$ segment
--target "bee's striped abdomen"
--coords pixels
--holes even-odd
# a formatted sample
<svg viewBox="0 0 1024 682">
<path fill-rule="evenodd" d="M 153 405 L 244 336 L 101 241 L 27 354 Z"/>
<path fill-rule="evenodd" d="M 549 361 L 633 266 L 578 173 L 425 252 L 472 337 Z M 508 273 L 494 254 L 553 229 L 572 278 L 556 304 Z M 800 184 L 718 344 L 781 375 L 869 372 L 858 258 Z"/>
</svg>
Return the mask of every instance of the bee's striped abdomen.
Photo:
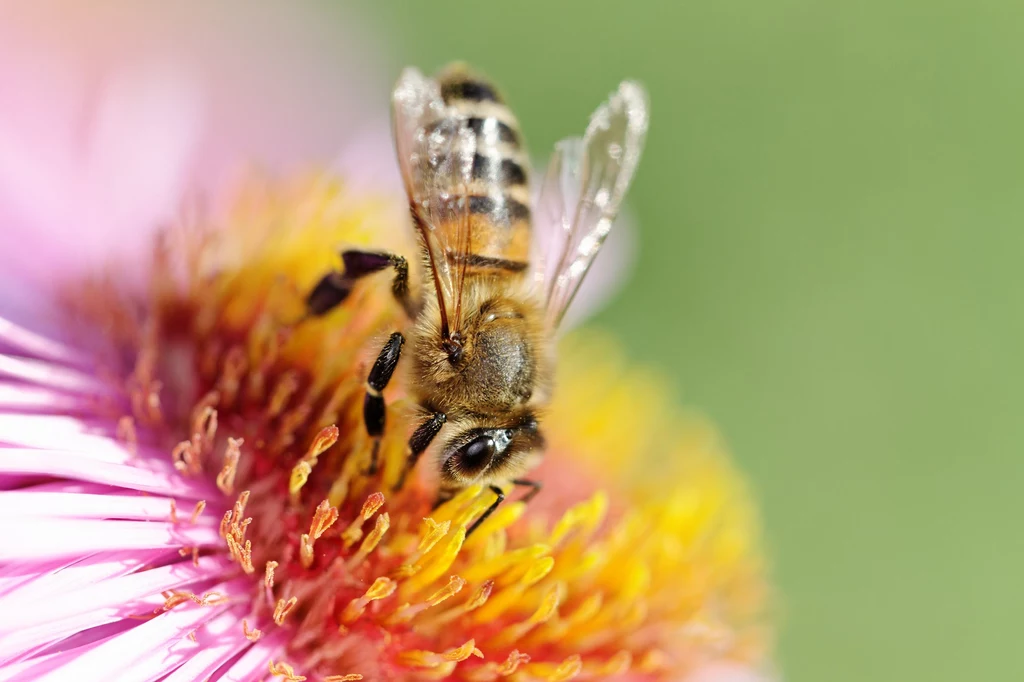
<svg viewBox="0 0 1024 682">
<path fill-rule="evenodd" d="M 478 267 L 500 267 L 503 262 L 515 267 L 506 268 L 518 271 L 525 269 L 530 247 L 529 167 L 527 155 L 523 149 L 517 121 L 493 85 L 459 65 L 453 65 L 437 76 L 445 104 L 462 115 L 475 137 L 476 149 L 471 171 L 472 181 L 469 188 L 469 210 L 473 226 L 471 250 Z"/>
</svg>

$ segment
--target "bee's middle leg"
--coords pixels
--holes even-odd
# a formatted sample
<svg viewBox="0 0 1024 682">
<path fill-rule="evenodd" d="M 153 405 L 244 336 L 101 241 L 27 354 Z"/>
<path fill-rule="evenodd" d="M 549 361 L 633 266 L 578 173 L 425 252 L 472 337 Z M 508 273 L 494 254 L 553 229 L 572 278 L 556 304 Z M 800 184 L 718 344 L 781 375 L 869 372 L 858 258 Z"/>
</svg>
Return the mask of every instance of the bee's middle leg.
<svg viewBox="0 0 1024 682">
<path fill-rule="evenodd" d="M 341 254 L 344 268 L 341 272 L 333 271 L 325 275 L 313 288 L 306 299 L 307 314 L 311 316 L 321 316 L 332 310 L 346 300 L 357 280 L 367 275 L 392 267 L 396 271 L 392 286 L 393 295 L 410 317 L 414 315 L 416 307 L 409 289 L 409 271 L 407 259 L 399 255 L 383 252 L 348 250 Z"/>
<path fill-rule="evenodd" d="M 376 475 L 379 464 L 379 452 L 386 421 L 386 407 L 382 392 L 388 384 L 400 359 L 405 337 L 399 332 L 394 332 L 380 352 L 368 376 L 364 401 L 364 420 L 367 432 L 373 441 L 369 466 L 366 475 Z"/>
</svg>

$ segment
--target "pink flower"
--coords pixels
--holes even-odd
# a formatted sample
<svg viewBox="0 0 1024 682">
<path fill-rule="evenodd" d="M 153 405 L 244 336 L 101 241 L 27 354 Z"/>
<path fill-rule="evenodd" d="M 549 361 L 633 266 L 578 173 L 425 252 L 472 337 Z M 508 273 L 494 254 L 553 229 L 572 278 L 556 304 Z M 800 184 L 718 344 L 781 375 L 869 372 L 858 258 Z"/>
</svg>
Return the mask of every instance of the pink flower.
<svg viewBox="0 0 1024 682">
<path fill-rule="evenodd" d="M 380 299 L 368 294 L 344 311 L 346 322 L 280 336 L 265 333 L 288 306 L 271 301 L 284 274 L 300 290 L 329 263 L 331 238 L 391 244 L 402 212 L 386 126 L 384 77 L 367 66 L 381 63 L 367 46 L 338 40 L 302 10 L 253 9 L 249 3 L 220 3 L 185 14 L 171 3 L 139 15 L 130 2 L 96 8 L 61 2 L 0 8 L 0 93 L 19 93 L 0 105 L 0 254 L 7 278 L 0 309 L 0 679 L 167 680 L 334 679 L 505 678 L 566 680 L 580 674 L 647 680 L 687 670 L 692 682 L 748 682 L 761 661 L 761 575 L 745 500 L 724 457 L 701 444 L 693 462 L 703 477 L 662 506 L 648 504 L 623 519 L 631 498 L 607 461 L 579 486 L 554 480 L 549 501 L 513 526 L 524 508 L 509 504 L 469 542 L 464 529 L 487 495 L 466 496 L 433 511 L 421 482 L 397 493 L 351 466 L 365 445 L 356 414 L 364 372 L 357 359 L 376 322 L 389 319 Z M 192 234 L 169 255 L 154 247 L 154 229 L 172 222 L 196 186 L 216 201 L 236 178 L 240 158 L 277 171 L 333 161 L 346 185 L 340 193 L 321 177 L 277 199 L 254 189 L 256 205 L 208 206 L 231 215 L 223 241 Z M 677 540 L 662 547 L 646 538 L 653 523 L 687 532 L 693 584 L 676 585 Z M 574 431 L 552 427 L 552 470 L 570 471 Z M 403 423 L 386 435 L 384 457 L 402 457 Z M 628 234 L 602 258 L 608 271 L 630 247 Z M 607 505 L 594 483 L 615 493 L 607 529 L 600 530 Z M 607 295 L 615 278 L 592 277 L 591 291 Z M 609 622 L 591 633 L 585 611 Z M 95 276 L 111 261 L 120 265 L 106 281 Z M 615 577 L 616 561 L 630 568 L 628 580 Z M 360 71 L 338 72 L 335 64 L 360 63 Z M 59 323 L 70 304 L 78 324 Z M 598 576 L 586 562 L 609 562 Z M 702 512 L 691 520 L 679 500 Z"/>
</svg>

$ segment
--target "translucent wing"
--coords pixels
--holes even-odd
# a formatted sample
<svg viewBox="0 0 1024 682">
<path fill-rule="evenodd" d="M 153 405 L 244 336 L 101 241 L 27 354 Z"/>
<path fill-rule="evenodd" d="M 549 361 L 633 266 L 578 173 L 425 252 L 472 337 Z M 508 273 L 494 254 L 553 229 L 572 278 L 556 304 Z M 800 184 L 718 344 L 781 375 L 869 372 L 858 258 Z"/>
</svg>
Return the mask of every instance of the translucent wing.
<svg viewBox="0 0 1024 682">
<path fill-rule="evenodd" d="M 393 122 L 396 150 L 414 221 L 428 258 L 442 318 L 442 333 L 446 342 L 457 329 L 449 329 L 449 319 L 458 320 L 466 259 L 464 255 L 470 244 L 470 221 L 466 196 L 471 177 L 476 138 L 462 116 L 445 106 L 437 82 L 424 76 L 417 69 L 405 69 L 393 93 Z"/>
<path fill-rule="evenodd" d="M 618 89 L 592 116 L 584 137 L 566 139 L 557 144 L 541 189 L 537 209 L 538 242 L 547 246 L 536 267 L 545 295 L 548 326 L 553 329 L 558 326 L 609 232 L 633 177 L 641 152 L 648 125 L 648 105 L 645 91 L 635 82 L 623 82 Z"/>
</svg>

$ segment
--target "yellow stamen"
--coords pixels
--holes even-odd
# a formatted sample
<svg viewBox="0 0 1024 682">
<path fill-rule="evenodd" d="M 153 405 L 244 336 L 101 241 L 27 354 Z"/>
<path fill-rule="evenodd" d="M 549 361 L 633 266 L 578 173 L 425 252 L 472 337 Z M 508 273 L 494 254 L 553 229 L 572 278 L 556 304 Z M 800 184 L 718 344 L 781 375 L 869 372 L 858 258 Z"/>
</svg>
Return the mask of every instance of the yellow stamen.
<svg viewBox="0 0 1024 682">
<path fill-rule="evenodd" d="M 359 549 L 346 563 L 349 570 L 353 569 L 363 562 L 366 558 L 376 547 L 390 527 L 390 516 L 385 512 L 376 517 L 374 529 L 366 536 Z"/>
<path fill-rule="evenodd" d="M 279 677 L 283 677 L 288 682 L 302 682 L 308 679 L 304 676 L 296 674 L 292 666 L 283 661 L 276 665 L 272 659 L 268 665 L 269 671 L 272 676 Z"/>
<path fill-rule="evenodd" d="M 339 437 L 338 426 L 332 425 L 321 430 L 302 459 L 293 467 L 289 483 L 289 491 L 293 502 L 297 502 L 300 491 L 306 483 L 321 454 L 336 443 Z"/>
<path fill-rule="evenodd" d="M 229 495 L 233 493 L 235 479 L 239 460 L 241 452 L 240 448 L 243 443 L 243 439 L 237 439 L 228 437 L 223 460 L 223 466 L 216 478 L 216 485 L 224 494 Z"/>
<path fill-rule="evenodd" d="M 298 600 L 297 597 L 292 597 L 286 601 L 284 598 L 280 598 L 276 603 L 273 615 L 274 622 L 279 626 L 283 625 L 284 621 L 295 606 Z"/>
<path fill-rule="evenodd" d="M 397 584 L 392 580 L 386 577 L 378 577 L 363 596 L 352 600 L 346 607 L 342 614 L 341 619 L 343 625 L 349 625 L 359 618 L 364 612 L 366 607 L 370 602 L 383 599 L 392 595 L 397 588 Z"/>
<path fill-rule="evenodd" d="M 200 516 L 204 511 L 207 504 L 205 500 L 199 500 L 196 504 L 190 518 L 190 523 L 195 524 Z"/>
<path fill-rule="evenodd" d="M 350 547 L 362 537 L 362 526 L 364 522 L 370 519 L 385 502 L 385 498 L 382 492 L 375 492 L 368 496 L 362 507 L 360 513 L 342 533 L 342 538 L 343 544 L 346 549 Z"/>
<path fill-rule="evenodd" d="M 250 629 L 246 619 L 243 619 L 242 623 L 244 636 L 250 641 L 255 642 L 259 640 L 262 635 L 262 631 L 259 629 Z"/>
</svg>

